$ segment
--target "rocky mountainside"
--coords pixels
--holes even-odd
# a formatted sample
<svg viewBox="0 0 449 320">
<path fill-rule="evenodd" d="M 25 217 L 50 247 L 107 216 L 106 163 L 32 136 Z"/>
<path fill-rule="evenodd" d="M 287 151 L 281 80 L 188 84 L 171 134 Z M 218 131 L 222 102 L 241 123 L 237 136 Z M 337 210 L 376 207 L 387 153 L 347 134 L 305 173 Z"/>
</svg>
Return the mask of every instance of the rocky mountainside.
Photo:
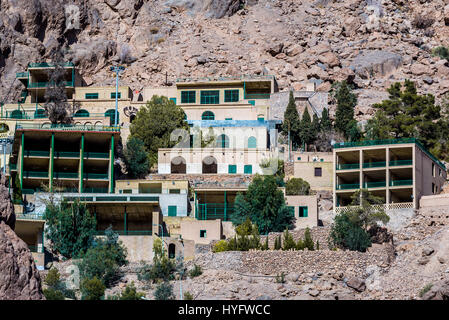
<svg viewBox="0 0 449 320">
<path fill-rule="evenodd" d="M 162 0 L 73 0 L 69 2 L 60 0 L 7 0 L 0 3 L 0 101 L 14 101 L 20 93 L 20 84 L 15 79 L 15 73 L 24 70 L 28 62 L 47 60 L 52 48 L 64 47 L 66 59 L 74 62 L 79 68 L 88 85 L 109 85 L 113 80 L 107 67 L 117 62 L 129 64 L 121 82 L 138 90 L 143 87 L 173 83 L 177 77 L 223 76 L 266 72 L 278 76 L 281 91 L 291 87 L 298 90 L 303 89 L 307 81 L 313 80 L 317 82 L 319 90 L 328 91 L 333 81 L 346 79 L 354 83 L 358 89 L 359 101 L 356 112 L 359 119 L 368 119 L 373 112 L 370 105 L 386 97 L 385 89 L 393 82 L 408 78 L 416 81 L 420 92 L 432 93 L 439 97 L 449 90 L 449 69 L 447 60 L 431 56 L 431 50 L 437 46 L 449 44 L 449 0 L 421 0 Z"/>
<path fill-rule="evenodd" d="M 15 217 L 14 208 L 9 194 L 8 189 L 5 185 L 5 178 L 2 174 L 0 178 L 0 271 L 0 300 L 40 300 L 44 299 L 41 286 L 40 276 L 33 259 L 32 255 L 25 242 L 18 237 L 13 230 L 15 226 Z"/>
</svg>

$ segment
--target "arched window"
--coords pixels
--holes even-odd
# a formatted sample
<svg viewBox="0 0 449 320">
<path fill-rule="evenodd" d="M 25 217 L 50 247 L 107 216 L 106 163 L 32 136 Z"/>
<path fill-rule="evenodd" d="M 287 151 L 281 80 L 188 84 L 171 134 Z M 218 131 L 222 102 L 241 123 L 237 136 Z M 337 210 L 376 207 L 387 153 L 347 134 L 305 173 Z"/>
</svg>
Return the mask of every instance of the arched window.
<svg viewBox="0 0 449 320">
<path fill-rule="evenodd" d="M 74 117 L 89 117 L 89 115 L 90 115 L 88 111 L 83 109 L 78 110 L 75 114 Z"/>
<path fill-rule="evenodd" d="M 46 113 L 44 109 L 39 109 L 37 110 L 36 110 L 34 114 L 34 118 L 46 118 Z"/>
<path fill-rule="evenodd" d="M 23 112 L 19 110 L 15 110 L 11 112 L 11 116 L 10 117 L 14 119 L 22 119 L 23 117 Z"/>
<path fill-rule="evenodd" d="M 252 136 L 248 138 L 248 148 L 257 148 L 257 139 L 254 137 Z"/>
<path fill-rule="evenodd" d="M 202 115 L 202 120 L 214 120 L 215 116 L 214 118 L 214 113 L 210 111 L 205 111 Z"/>
<path fill-rule="evenodd" d="M 224 133 L 217 138 L 217 144 L 216 146 L 220 148 L 229 148 L 229 138 Z"/>
<path fill-rule="evenodd" d="M 202 173 L 205 174 L 209 173 L 216 174 L 217 172 L 217 161 L 213 156 L 209 156 L 205 158 L 202 163 Z"/>
<path fill-rule="evenodd" d="M 186 161 L 183 157 L 179 156 L 174 158 L 171 160 L 171 173 L 174 174 L 185 174 L 186 172 Z"/>
<path fill-rule="evenodd" d="M 115 124 L 115 111 L 114 109 L 110 109 L 105 112 L 105 117 L 110 117 L 110 126 L 114 126 Z M 119 114 L 117 111 L 117 118 L 118 116 L 117 123 L 118 125 L 119 123 Z"/>
</svg>

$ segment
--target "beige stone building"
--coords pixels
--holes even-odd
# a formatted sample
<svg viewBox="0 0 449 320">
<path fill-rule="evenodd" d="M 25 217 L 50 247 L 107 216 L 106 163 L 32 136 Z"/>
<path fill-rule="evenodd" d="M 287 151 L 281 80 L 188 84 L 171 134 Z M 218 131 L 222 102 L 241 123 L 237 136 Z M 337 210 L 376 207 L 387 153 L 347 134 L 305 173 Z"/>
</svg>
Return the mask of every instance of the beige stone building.
<svg viewBox="0 0 449 320">
<path fill-rule="evenodd" d="M 396 209 L 418 208 L 420 198 L 426 195 L 439 194 L 447 176 L 446 167 L 421 145 L 419 141 L 413 138 L 406 139 L 378 140 L 351 143 L 335 143 L 333 152 L 335 167 L 334 166 L 333 192 L 334 210 L 338 213 L 351 203 L 351 195 L 358 189 L 365 188 L 375 195 L 383 199 L 387 210 Z"/>
<path fill-rule="evenodd" d="M 291 160 L 293 163 L 294 170 L 292 176 L 287 176 L 287 178 L 302 178 L 310 184 L 312 190 L 319 191 L 332 191 L 333 187 L 333 154 L 330 152 L 300 152 L 296 151 L 291 153 Z M 284 154 L 288 162 L 288 153 Z"/>
<path fill-rule="evenodd" d="M 318 218 L 319 220 L 318 211 L 318 201 L 316 195 L 286 195 L 285 197 L 286 205 L 294 212 L 295 220 L 295 229 L 303 229 L 307 227 L 311 228 L 318 226 Z"/>
</svg>

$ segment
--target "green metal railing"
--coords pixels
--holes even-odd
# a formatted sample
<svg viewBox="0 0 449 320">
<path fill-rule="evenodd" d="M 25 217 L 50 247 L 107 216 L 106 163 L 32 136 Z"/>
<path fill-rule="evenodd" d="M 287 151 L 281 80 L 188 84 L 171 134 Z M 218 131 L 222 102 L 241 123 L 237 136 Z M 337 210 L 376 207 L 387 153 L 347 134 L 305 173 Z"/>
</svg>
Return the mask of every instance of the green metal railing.
<svg viewBox="0 0 449 320">
<path fill-rule="evenodd" d="M 22 189 L 22 194 L 26 194 L 30 195 L 35 193 L 35 190 L 33 189 Z"/>
<path fill-rule="evenodd" d="M 44 220 L 44 215 L 42 214 L 30 213 L 27 213 L 23 214 L 16 214 L 16 219 L 21 220 Z"/>
<path fill-rule="evenodd" d="M 56 84 L 53 82 L 31 82 L 33 83 L 28 83 L 28 88 L 45 88 L 49 86 L 53 86 Z M 65 81 L 63 82 L 64 86 L 69 87 L 73 87 L 73 81 Z"/>
<path fill-rule="evenodd" d="M 225 221 L 230 220 L 230 216 L 234 213 L 234 208 L 233 204 L 215 203 L 205 203 L 203 204 L 197 204 L 198 211 L 197 215 L 197 219 L 202 220 L 208 220 L 221 219 Z"/>
<path fill-rule="evenodd" d="M 384 161 L 382 162 L 371 162 L 363 163 L 363 168 L 375 168 L 386 167 L 386 162 Z"/>
<path fill-rule="evenodd" d="M 54 157 L 57 158 L 79 158 L 80 156 L 80 152 L 78 151 L 55 151 L 54 153 Z"/>
<path fill-rule="evenodd" d="M 365 182 L 364 184 L 364 188 L 373 188 L 386 187 L 386 181 L 381 181 L 379 182 Z"/>
<path fill-rule="evenodd" d="M 9 167 L 11 171 L 13 171 L 17 170 L 17 164 L 11 164 L 10 162 Z"/>
<path fill-rule="evenodd" d="M 128 201 L 127 198 L 128 197 L 118 196 L 98 196 L 100 197 L 96 197 L 96 201 Z"/>
<path fill-rule="evenodd" d="M 391 180 L 389 185 L 392 186 L 406 186 L 413 185 L 413 180 Z"/>
<path fill-rule="evenodd" d="M 84 188 L 83 191 L 83 193 L 108 193 L 108 189 L 106 188 Z"/>
<path fill-rule="evenodd" d="M 17 73 L 16 74 L 16 78 L 28 78 L 28 72 L 19 72 Z"/>
<path fill-rule="evenodd" d="M 78 173 L 76 172 L 54 172 L 54 178 L 57 179 L 66 178 L 73 179 L 77 179 L 78 177 Z"/>
<path fill-rule="evenodd" d="M 244 75 L 233 77 L 215 77 L 217 78 L 212 77 L 192 78 L 178 78 L 177 77 L 176 82 L 189 82 L 210 81 L 225 81 L 246 80 L 271 80 L 275 78 L 274 75 L 257 75 L 251 74 L 249 75 Z"/>
<path fill-rule="evenodd" d="M 413 160 L 393 160 L 389 162 L 389 166 L 400 166 L 411 165 L 413 164 Z"/>
<path fill-rule="evenodd" d="M 152 196 L 141 196 L 143 197 L 130 196 L 130 200 L 131 202 L 148 201 L 158 201 L 159 199 L 159 197 Z"/>
<path fill-rule="evenodd" d="M 360 188 L 360 184 L 358 183 L 354 184 L 340 184 L 336 186 L 336 189 L 339 190 L 345 190 L 354 189 L 358 189 Z"/>
<path fill-rule="evenodd" d="M 23 176 L 25 178 L 35 177 L 40 178 L 48 178 L 48 171 L 43 172 L 39 171 L 24 171 Z"/>
<path fill-rule="evenodd" d="M 93 125 L 77 125 L 55 124 L 51 124 L 29 123 L 16 123 L 16 130 L 31 129 L 36 130 L 69 131 L 90 131 L 113 132 L 120 132 L 120 127 L 111 126 Z"/>
<path fill-rule="evenodd" d="M 29 157 L 49 157 L 50 153 L 49 151 L 39 150 L 25 150 L 24 152 L 24 156 Z"/>
<path fill-rule="evenodd" d="M 84 178 L 89 180 L 90 179 L 96 179 L 107 180 L 108 178 L 108 174 L 91 173 L 84 173 Z"/>
<path fill-rule="evenodd" d="M 360 168 L 360 164 L 358 163 L 355 163 L 351 164 L 338 164 L 337 166 L 337 170 L 345 170 L 354 169 L 358 169 Z"/>
<path fill-rule="evenodd" d="M 112 230 L 116 233 L 122 236 L 129 236 L 148 235 L 152 235 L 152 230 Z M 95 235 L 99 236 L 102 236 L 106 234 L 106 230 L 97 230 L 95 234 Z"/>
<path fill-rule="evenodd" d="M 84 152 L 84 158 L 93 158 L 108 159 L 109 157 L 109 153 L 91 152 Z"/>
<path fill-rule="evenodd" d="M 28 64 L 28 68 L 48 68 L 55 67 L 55 64 L 43 62 L 44 63 L 30 63 Z M 68 62 L 63 64 L 64 67 L 73 67 L 75 66 L 74 63 L 70 62 Z"/>
</svg>

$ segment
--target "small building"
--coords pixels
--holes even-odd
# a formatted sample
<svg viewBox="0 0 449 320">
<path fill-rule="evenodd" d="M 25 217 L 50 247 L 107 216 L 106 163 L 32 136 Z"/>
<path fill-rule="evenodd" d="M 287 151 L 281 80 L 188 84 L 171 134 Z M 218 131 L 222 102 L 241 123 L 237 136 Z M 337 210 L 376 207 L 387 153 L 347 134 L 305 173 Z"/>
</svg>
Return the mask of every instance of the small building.
<svg viewBox="0 0 449 320">
<path fill-rule="evenodd" d="M 363 188 L 368 190 L 374 195 L 383 199 L 386 209 L 417 209 L 421 196 L 439 194 L 447 177 L 446 167 L 434 156 L 415 138 L 397 139 L 339 143 L 334 144 L 334 169 L 333 190 L 334 211 L 338 213 L 351 203 L 351 197 L 355 191 Z"/>
<path fill-rule="evenodd" d="M 295 229 L 303 229 L 307 227 L 311 228 L 318 226 L 318 201 L 316 195 L 286 195 L 285 197 L 286 205 L 294 212 L 295 220 Z"/>
<path fill-rule="evenodd" d="M 312 190 L 319 191 L 332 191 L 333 187 L 333 154 L 330 152 L 302 152 L 294 151 L 291 156 L 293 163 L 293 167 L 294 171 L 292 176 L 286 178 L 301 178 L 308 182 Z M 286 153 L 287 158 L 288 160 L 288 153 Z"/>
</svg>

